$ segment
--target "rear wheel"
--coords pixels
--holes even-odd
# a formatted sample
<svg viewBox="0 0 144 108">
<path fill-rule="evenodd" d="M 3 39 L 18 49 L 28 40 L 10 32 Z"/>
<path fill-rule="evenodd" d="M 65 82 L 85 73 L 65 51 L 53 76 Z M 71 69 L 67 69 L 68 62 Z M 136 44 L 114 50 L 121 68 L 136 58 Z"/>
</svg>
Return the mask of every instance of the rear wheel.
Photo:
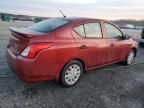
<svg viewBox="0 0 144 108">
<path fill-rule="evenodd" d="M 135 56 L 135 52 L 132 48 L 132 50 L 130 50 L 124 62 L 125 65 L 129 65 L 133 63 Z"/>
<path fill-rule="evenodd" d="M 76 61 L 78 60 L 74 60 L 70 62 L 64 67 L 64 68 L 61 73 L 60 78 L 61 83 L 65 86 L 68 87 L 75 85 L 79 80 L 81 75 L 83 72 L 83 67 L 81 63 L 82 62 Z"/>
</svg>

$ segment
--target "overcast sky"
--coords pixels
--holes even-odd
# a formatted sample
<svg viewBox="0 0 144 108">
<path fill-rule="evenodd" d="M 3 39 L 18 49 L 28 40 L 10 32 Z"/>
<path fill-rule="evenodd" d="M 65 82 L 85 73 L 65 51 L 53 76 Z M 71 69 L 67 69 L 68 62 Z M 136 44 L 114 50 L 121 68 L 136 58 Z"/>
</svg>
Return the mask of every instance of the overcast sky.
<svg viewBox="0 0 144 108">
<path fill-rule="evenodd" d="M 53 17 L 57 17 L 61 16 L 61 15 L 58 10 L 59 9 L 61 9 L 66 16 L 70 16 L 79 17 L 77 16 L 84 17 L 89 17 L 105 19 L 144 19 L 144 0 L 1 0 L 0 3 L 0 12 L 4 12 L 20 14 L 33 15 L 40 16 Z"/>
</svg>

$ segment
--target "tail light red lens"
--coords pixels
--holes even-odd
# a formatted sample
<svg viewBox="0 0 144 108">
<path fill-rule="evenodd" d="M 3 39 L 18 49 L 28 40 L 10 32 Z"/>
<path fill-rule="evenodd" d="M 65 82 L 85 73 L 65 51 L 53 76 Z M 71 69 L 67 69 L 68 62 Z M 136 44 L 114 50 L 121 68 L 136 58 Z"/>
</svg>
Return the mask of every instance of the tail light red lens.
<svg viewBox="0 0 144 108">
<path fill-rule="evenodd" d="M 44 49 L 48 48 L 53 44 L 51 43 L 33 43 L 35 44 L 31 44 L 22 51 L 21 56 L 22 56 L 30 58 L 34 58 L 38 52 L 39 52 Z"/>
</svg>

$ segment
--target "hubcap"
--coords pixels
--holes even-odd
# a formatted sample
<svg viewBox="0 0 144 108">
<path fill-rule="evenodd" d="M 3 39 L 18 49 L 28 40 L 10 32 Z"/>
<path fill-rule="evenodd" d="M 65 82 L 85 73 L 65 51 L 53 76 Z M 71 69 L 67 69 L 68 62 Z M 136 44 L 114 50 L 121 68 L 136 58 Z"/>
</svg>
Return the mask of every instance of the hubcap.
<svg viewBox="0 0 144 108">
<path fill-rule="evenodd" d="M 78 80 L 80 76 L 81 72 L 81 69 L 79 65 L 76 64 L 72 64 L 74 65 L 69 66 L 65 73 L 65 80 L 67 84 L 71 85 L 75 84 Z"/>
<path fill-rule="evenodd" d="M 128 56 L 127 63 L 130 64 L 133 62 L 134 56 L 135 55 L 133 51 L 131 51 Z"/>
</svg>

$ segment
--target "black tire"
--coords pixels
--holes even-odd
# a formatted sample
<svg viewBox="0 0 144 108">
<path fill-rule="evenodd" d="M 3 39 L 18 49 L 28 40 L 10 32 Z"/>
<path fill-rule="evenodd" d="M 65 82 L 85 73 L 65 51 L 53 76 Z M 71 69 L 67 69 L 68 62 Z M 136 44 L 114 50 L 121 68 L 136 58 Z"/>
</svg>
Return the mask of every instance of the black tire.
<svg viewBox="0 0 144 108">
<path fill-rule="evenodd" d="M 135 50 L 131 49 L 128 54 L 124 61 L 122 62 L 124 65 L 128 65 L 132 64 L 136 55 L 136 54 Z M 133 58 L 131 62 L 128 60 L 131 53 L 135 54 L 133 56 Z"/>
<path fill-rule="evenodd" d="M 68 87 L 74 86 L 79 80 L 83 72 L 84 71 L 83 66 L 81 62 L 76 60 L 73 60 L 71 61 L 65 65 L 62 71 L 61 72 L 60 77 L 60 81 L 63 86 Z M 66 80 L 65 76 L 68 69 L 71 69 L 69 68 L 75 65 L 78 66 L 80 70 L 79 79 L 78 77 L 77 81 L 72 84 L 69 84 Z"/>
</svg>

